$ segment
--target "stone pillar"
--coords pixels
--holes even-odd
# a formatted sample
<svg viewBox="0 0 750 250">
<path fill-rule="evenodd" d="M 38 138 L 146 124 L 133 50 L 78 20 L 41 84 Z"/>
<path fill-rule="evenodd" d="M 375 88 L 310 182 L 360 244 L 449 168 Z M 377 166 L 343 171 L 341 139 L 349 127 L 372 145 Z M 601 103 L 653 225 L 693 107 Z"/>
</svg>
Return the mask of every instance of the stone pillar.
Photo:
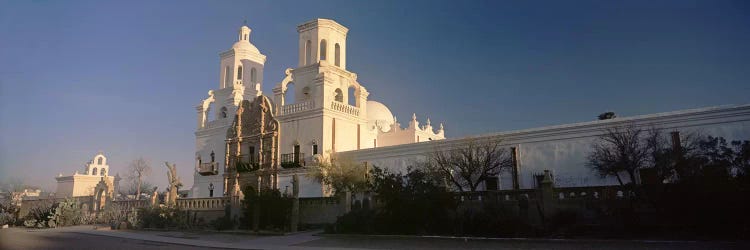
<svg viewBox="0 0 750 250">
<path fill-rule="evenodd" d="M 556 212 L 556 201 L 554 198 L 554 183 L 550 174 L 550 170 L 544 170 L 544 177 L 541 183 L 541 199 L 543 207 L 543 212 L 544 218 L 551 218 Z"/>
<path fill-rule="evenodd" d="M 293 232 L 297 232 L 298 228 L 299 220 L 299 181 L 298 176 L 296 173 L 293 177 L 292 181 L 293 187 L 293 195 L 291 215 L 290 223 L 291 223 L 290 227 L 290 231 Z"/>
</svg>

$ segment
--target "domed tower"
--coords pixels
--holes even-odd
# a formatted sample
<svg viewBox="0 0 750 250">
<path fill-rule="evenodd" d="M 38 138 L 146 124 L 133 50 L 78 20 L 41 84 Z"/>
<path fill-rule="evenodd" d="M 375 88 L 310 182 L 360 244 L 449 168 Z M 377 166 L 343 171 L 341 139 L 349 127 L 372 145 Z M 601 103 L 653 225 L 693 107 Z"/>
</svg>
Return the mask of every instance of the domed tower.
<svg viewBox="0 0 750 250">
<path fill-rule="evenodd" d="M 258 48 L 251 43 L 251 30 L 248 26 L 244 25 L 239 28 L 233 45 L 227 51 L 220 53 L 220 68 L 218 89 L 208 91 L 208 96 L 196 106 L 197 117 L 194 184 L 191 197 L 210 197 L 209 189 L 214 190 L 215 196 L 221 196 L 225 191 L 223 186 L 224 180 L 225 146 L 226 132 L 232 122 L 238 107 L 243 100 L 252 100 L 261 95 L 261 88 L 263 80 L 264 65 L 267 57 L 261 53 Z"/>
<path fill-rule="evenodd" d="M 261 94 L 260 88 L 263 77 L 263 69 L 266 58 L 250 41 L 250 37 L 251 29 L 247 26 L 243 25 L 238 32 L 238 39 L 229 50 L 220 54 L 221 60 L 219 89 L 230 88 L 244 88 L 243 95 L 253 98 L 244 98 L 251 100 L 255 97 Z"/>
</svg>

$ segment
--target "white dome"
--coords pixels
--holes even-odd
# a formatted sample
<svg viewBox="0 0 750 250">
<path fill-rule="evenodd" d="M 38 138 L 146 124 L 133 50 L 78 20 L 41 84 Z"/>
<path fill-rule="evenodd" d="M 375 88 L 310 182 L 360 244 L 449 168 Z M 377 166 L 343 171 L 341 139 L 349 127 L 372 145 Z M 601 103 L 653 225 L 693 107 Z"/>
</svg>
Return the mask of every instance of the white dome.
<svg viewBox="0 0 750 250">
<path fill-rule="evenodd" d="M 367 101 L 366 105 L 367 113 L 368 124 L 370 128 L 379 127 L 382 132 L 388 132 L 390 129 L 392 124 L 394 124 L 394 117 L 389 109 L 383 104 L 379 102 L 375 101 Z"/>
<path fill-rule="evenodd" d="M 255 53 L 260 53 L 260 51 L 252 44 L 248 41 L 244 40 L 240 41 L 237 41 L 232 47 L 233 49 L 244 50 L 248 50 Z"/>
</svg>

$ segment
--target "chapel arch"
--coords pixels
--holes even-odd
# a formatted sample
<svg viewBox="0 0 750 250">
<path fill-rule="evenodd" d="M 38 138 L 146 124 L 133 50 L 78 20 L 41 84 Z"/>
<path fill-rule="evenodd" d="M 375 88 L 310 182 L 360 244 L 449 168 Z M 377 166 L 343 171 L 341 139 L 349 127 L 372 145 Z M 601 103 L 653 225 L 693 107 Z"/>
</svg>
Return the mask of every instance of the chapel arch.
<svg viewBox="0 0 750 250">
<path fill-rule="evenodd" d="M 103 157 L 98 157 L 97 160 L 97 165 L 102 165 L 103 163 Z"/>
<path fill-rule="evenodd" d="M 243 68 L 242 66 L 238 66 L 237 73 L 237 80 L 242 80 L 242 74 Z"/>
<path fill-rule="evenodd" d="M 92 171 L 91 175 L 97 175 L 98 171 L 98 169 L 97 168 L 93 168 Z"/>
</svg>

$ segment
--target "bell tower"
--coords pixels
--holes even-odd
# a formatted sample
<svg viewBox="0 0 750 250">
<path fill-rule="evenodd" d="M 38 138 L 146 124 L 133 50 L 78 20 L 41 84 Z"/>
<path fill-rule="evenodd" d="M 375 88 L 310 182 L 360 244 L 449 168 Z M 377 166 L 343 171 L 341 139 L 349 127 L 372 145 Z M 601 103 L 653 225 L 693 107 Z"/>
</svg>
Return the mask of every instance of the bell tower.
<svg viewBox="0 0 750 250">
<path fill-rule="evenodd" d="M 314 19 L 298 26 L 299 40 L 299 59 L 297 68 L 287 70 L 285 79 L 274 88 L 274 99 L 276 116 L 280 123 L 279 149 L 282 163 L 287 160 L 312 163 L 314 155 L 360 149 L 372 144 L 366 131 L 367 126 L 366 105 L 368 92 L 357 80 L 357 75 L 346 70 L 346 41 L 348 28 L 330 19 Z"/>
<path fill-rule="evenodd" d="M 225 183 L 223 177 L 225 157 L 225 145 L 226 133 L 232 122 L 238 107 L 243 100 L 254 100 L 262 94 L 261 87 L 263 80 L 264 65 L 267 57 L 261 53 L 258 48 L 251 43 L 251 28 L 243 24 L 231 37 L 236 42 L 227 50 L 220 53 L 218 88 L 208 91 L 208 96 L 201 100 L 196 107 L 197 115 L 196 144 L 194 182 L 192 197 L 207 197 L 211 195 L 208 189 L 211 183 L 216 189 L 214 194 L 222 194 L 226 191 L 221 183 Z"/>
<path fill-rule="evenodd" d="M 316 19 L 300 25 L 297 29 L 299 34 L 299 67 L 302 67 L 323 61 L 327 61 L 329 65 L 333 65 L 346 71 L 346 37 L 349 29 L 332 20 L 324 19 Z"/>
</svg>

